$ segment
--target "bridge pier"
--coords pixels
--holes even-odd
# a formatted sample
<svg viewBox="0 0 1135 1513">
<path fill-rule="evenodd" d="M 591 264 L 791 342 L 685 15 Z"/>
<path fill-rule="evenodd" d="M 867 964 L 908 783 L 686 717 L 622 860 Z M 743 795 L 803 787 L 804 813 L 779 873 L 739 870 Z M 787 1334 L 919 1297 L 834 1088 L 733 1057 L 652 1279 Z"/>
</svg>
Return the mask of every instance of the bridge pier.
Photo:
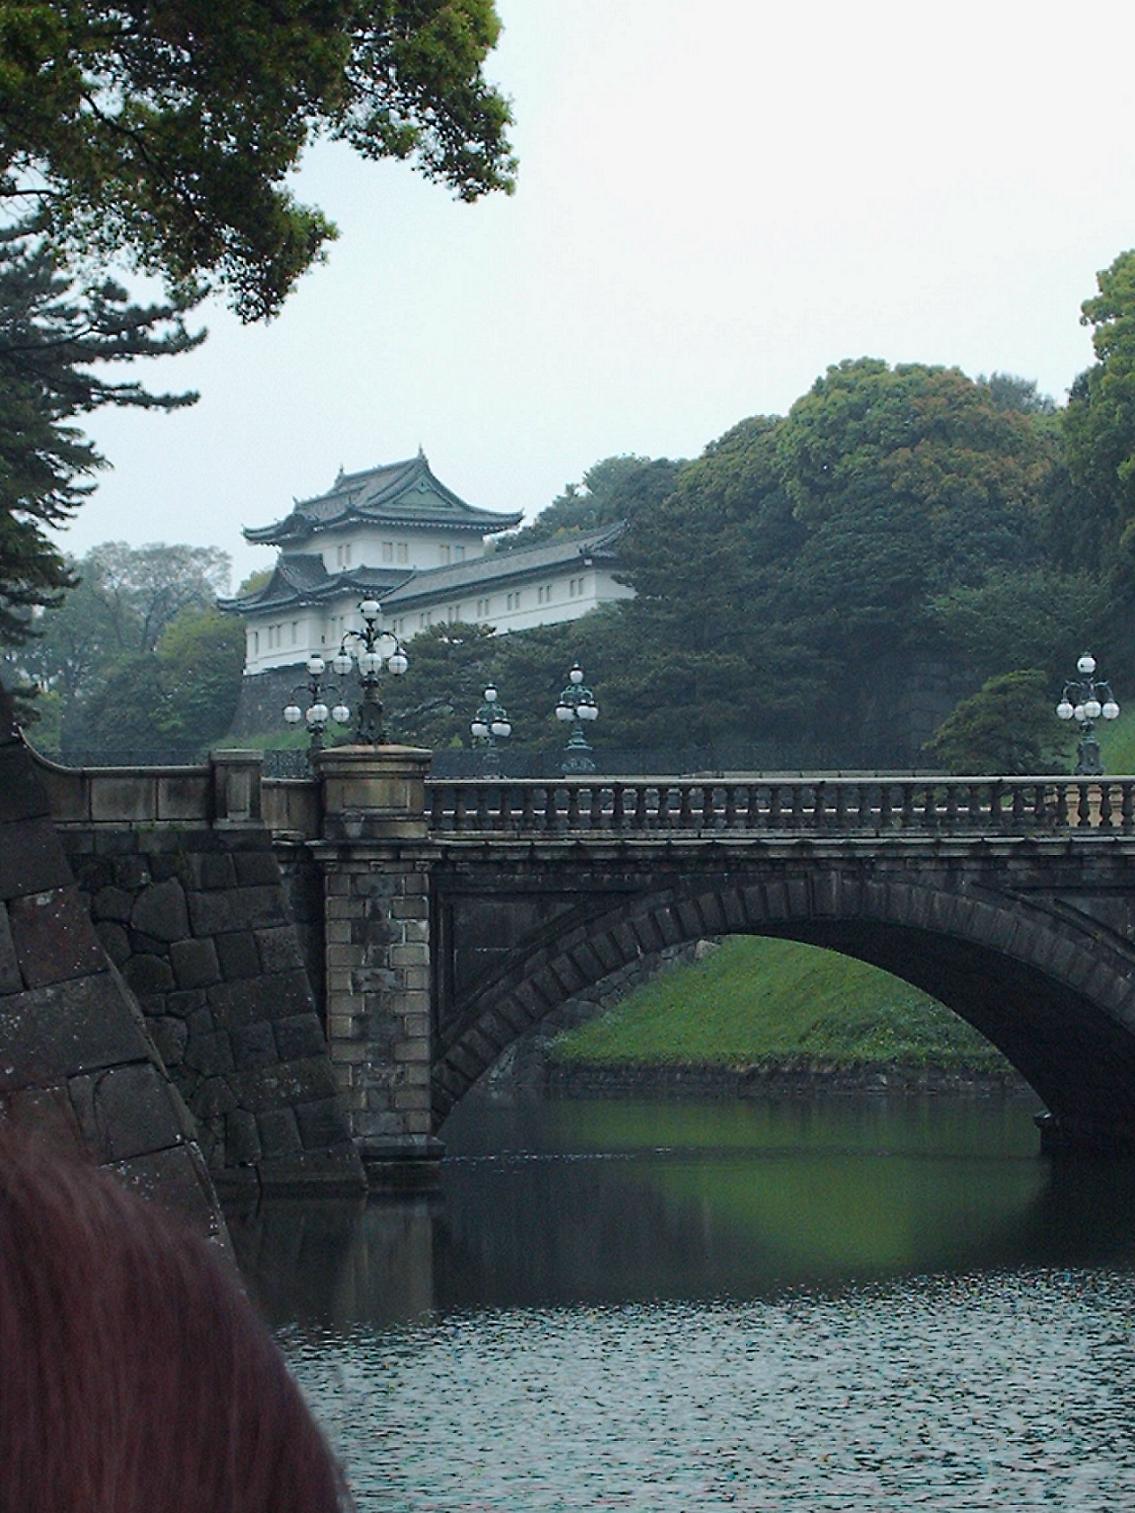
<svg viewBox="0 0 1135 1513">
<path fill-rule="evenodd" d="M 430 883 L 424 785 L 431 753 L 408 747 L 340 747 L 321 752 L 316 759 L 321 795 L 321 833 L 310 849 L 324 879 L 325 1001 L 328 1043 L 336 1078 L 346 1100 L 352 1131 L 372 1187 L 419 1187 L 435 1181 L 444 1147 L 431 1133 Z"/>
</svg>

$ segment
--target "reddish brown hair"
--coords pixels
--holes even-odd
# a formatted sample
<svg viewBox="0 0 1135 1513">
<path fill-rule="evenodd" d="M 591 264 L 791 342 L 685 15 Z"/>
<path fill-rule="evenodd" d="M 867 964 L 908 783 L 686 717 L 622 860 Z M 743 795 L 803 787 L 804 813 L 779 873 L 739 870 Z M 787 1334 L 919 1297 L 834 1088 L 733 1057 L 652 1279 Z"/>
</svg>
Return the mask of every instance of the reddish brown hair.
<svg viewBox="0 0 1135 1513">
<path fill-rule="evenodd" d="M 100 1171 L 37 1148 L 0 1128 L 0 1510 L 4 1513 L 338 1513 L 350 1505 L 339 1471 L 271 1337 L 245 1298 L 227 1262 L 201 1239 Z"/>
</svg>

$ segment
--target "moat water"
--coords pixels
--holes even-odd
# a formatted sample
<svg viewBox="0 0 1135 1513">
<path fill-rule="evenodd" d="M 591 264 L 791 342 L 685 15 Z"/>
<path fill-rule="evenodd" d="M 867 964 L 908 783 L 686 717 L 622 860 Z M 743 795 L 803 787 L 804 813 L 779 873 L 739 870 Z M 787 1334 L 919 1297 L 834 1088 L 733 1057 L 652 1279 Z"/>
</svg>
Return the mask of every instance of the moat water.
<svg viewBox="0 0 1135 1513">
<path fill-rule="evenodd" d="M 451 1154 L 436 1196 L 365 1204 L 277 1204 L 231 1221 L 242 1265 L 318 1415 L 346 1464 L 359 1509 L 403 1513 L 535 1513 L 539 1510 L 846 1510 L 850 1513 L 1057 1509 L 1080 1513 L 1135 1507 L 1135 1165 L 1100 1162 L 1054 1163 L 1039 1156 L 1029 1101 L 841 1098 L 765 1105 L 726 1102 L 556 1101 L 511 1107 L 469 1097 L 444 1130 Z"/>
</svg>

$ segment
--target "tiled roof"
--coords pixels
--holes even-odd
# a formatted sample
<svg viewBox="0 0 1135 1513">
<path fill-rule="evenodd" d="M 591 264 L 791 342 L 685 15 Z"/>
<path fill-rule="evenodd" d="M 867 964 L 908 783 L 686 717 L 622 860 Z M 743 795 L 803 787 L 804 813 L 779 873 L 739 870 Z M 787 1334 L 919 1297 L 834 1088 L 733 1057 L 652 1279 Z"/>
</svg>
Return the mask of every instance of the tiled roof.
<svg viewBox="0 0 1135 1513">
<path fill-rule="evenodd" d="M 271 578 L 262 588 L 246 596 L 218 600 L 218 607 L 226 611 L 241 613 L 318 602 L 352 592 L 382 596 L 406 579 L 407 574 L 362 566 L 329 575 L 320 555 L 281 554 Z"/>
<path fill-rule="evenodd" d="M 454 592 L 467 592 L 484 587 L 523 580 L 597 559 L 609 562 L 615 560 L 614 545 L 626 530 L 626 523 L 621 521 L 577 537 L 512 552 L 497 552 L 462 563 L 416 572 L 383 598 L 383 608 L 404 607 L 424 598 L 433 599 Z"/>
<path fill-rule="evenodd" d="M 522 518 L 522 513 L 498 513 L 471 506 L 437 480 L 422 453 L 415 458 L 349 474 L 341 471 L 328 492 L 305 501 L 297 501 L 288 517 L 263 527 L 244 527 L 243 535 L 249 542 L 276 544 L 299 543 L 321 531 L 359 521 L 467 530 L 482 536 L 517 526 Z"/>
</svg>

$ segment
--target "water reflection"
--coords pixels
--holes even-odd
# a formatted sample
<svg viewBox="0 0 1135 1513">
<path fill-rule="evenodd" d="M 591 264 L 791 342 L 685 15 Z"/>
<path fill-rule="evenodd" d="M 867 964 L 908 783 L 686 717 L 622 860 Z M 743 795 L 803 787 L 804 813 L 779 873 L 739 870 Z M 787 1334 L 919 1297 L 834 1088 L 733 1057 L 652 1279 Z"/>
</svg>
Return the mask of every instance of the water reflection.
<svg viewBox="0 0 1135 1513">
<path fill-rule="evenodd" d="M 648 1513 L 697 1513 L 726 1506 L 755 1513 L 889 1513 L 1135 1507 L 1135 1177 L 1130 1166 L 1040 1159 L 1027 1103 L 854 1100 L 774 1105 L 567 1102 L 510 1108 L 468 1100 L 446 1130 L 453 1154 L 438 1195 L 395 1202 L 276 1204 L 231 1219 L 237 1250 L 301 1382 L 343 1456 L 361 1513 L 525 1513 L 622 1508 Z"/>
<path fill-rule="evenodd" d="M 300 1326 L 391 1325 L 438 1313 L 676 1300 L 769 1298 L 800 1288 L 832 1290 L 894 1276 L 1125 1263 L 1135 1254 L 1135 1168 L 1113 1163 L 1054 1164 L 1039 1157 L 1027 1106 L 1016 1101 L 855 1101 L 765 1104 L 565 1101 L 509 1107 L 468 1100 L 446 1130 L 451 1153 L 440 1192 L 431 1197 L 353 1204 L 274 1204 L 231 1220 L 238 1255 L 271 1320 Z"/>
</svg>

